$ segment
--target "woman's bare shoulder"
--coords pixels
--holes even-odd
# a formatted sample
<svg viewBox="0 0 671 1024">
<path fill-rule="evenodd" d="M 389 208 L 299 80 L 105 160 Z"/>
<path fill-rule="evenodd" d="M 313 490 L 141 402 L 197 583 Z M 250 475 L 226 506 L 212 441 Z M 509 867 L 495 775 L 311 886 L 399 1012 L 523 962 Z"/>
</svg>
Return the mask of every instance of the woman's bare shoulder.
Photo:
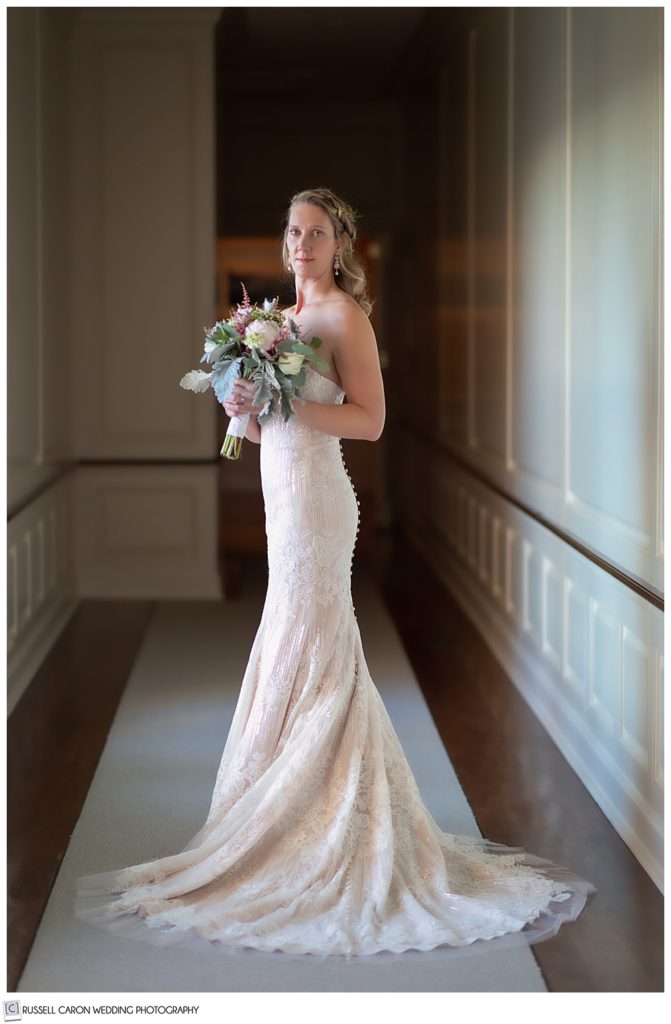
<svg viewBox="0 0 671 1024">
<path fill-rule="evenodd" d="M 341 299 L 335 299 L 325 311 L 325 315 L 332 319 L 336 323 L 340 324 L 367 321 L 368 323 L 369 318 L 358 302 L 352 296 L 346 295 Z"/>
<path fill-rule="evenodd" d="M 354 333 L 358 335 L 365 334 L 374 336 L 372 324 L 368 315 L 356 300 L 352 299 L 347 303 L 343 303 L 334 308 L 332 312 L 331 323 L 332 328 L 339 334 L 347 334 Z"/>
<path fill-rule="evenodd" d="M 315 329 L 327 331 L 332 327 L 339 327 L 356 324 L 370 324 L 368 316 L 357 301 L 346 293 L 341 296 L 327 299 L 305 310 L 305 315 L 311 327 Z M 296 316 L 296 303 L 294 305 L 280 311 L 287 316 Z"/>
<path fill-rule="evenodd" d="M 351 318 L 358 319 L 364 321 L 370 322 L 370 318 L 361 305 L 353 298 L 349 297 L 348 303 L 342 307 L 344 313 Z"/>
</svg>

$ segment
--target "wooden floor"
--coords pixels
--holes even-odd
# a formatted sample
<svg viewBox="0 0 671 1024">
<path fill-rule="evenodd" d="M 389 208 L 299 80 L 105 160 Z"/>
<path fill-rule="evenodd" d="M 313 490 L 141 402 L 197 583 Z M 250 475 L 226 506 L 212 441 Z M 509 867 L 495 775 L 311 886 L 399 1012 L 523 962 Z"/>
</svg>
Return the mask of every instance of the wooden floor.
<svg viewBox="0 0 671 1024">
<path fill-rule="evenodd" d="M 532 948 L 550 991 L 663 991 L 663 902 L 661 894 L 594 802 L 463 613 L 403 540 L 376 544 L 367 558 L 400 634 L 435 721 L 483 835 L 498 842 L 522 847 L 565 864 L 591 880 L 600 890 L 577 921 L 564 927 L 556 937 Z M 154 602 L 83 601 L 12 714 L 8 729 L 8 934 L 7 993 L 14 992 L 60 864 L 80 812 L 119 701 L 154 608 Z M 244 587 L 244 567 L 227 591 Z"/>
</svg>

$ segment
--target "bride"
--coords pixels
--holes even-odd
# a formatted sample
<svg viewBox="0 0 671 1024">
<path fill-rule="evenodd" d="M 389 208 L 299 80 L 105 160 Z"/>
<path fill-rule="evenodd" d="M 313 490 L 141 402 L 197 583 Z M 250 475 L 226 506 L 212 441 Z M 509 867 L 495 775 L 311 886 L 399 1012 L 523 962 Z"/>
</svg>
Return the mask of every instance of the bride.
<svg viewBox="0 0 671 1024">
<path fill-rule="evenodd" d="M 295 401 L 295 417 L 270 416 L 260 427 L 251 401 L 255 385 L 239 379 L 225 409 L 230 416 L 252 412 L 246 437 L 259 444 L 268 554 L 267 593 L 204 824 L 182 851 L 152 861 L 78 878 L 74 912 L 80 918 L 123 935 L 162 944 L 192 940 L 216 941 L 229 954 L 245 948 L 299 954 L 355 956 L 443 947 L 452 952 L 542 942 L 578 916 L 595 887 L 572 871 L 520 848 L 442 831 L 424 805 L 398 737 L 367 668 L 351 595 L 351 567 L 359 520 L 358 501 L 342 457 L 340 438 L 379 439 L 385 422 L 384 390 L 364 274 L 353 250 L 357 214 L 328 188 L 300 191 L 290 200 L 283 240 L 283 263 L 295 276 L 296 305 L 287 311 L 308 333 L 322 337 L 328 375 L 308 367 L 303 401 Z"/>
</svg>

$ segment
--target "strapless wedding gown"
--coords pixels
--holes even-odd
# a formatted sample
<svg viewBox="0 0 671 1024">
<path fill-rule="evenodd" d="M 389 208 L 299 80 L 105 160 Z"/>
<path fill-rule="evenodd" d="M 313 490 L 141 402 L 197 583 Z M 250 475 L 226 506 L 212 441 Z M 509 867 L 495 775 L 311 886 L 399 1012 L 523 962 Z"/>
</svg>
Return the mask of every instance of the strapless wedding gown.
<svg viewBox="0 0 671 1024">
<path fill-rule="evenodd" d="M 161 944 L 204 939 L 233 954 L 245 947 L 290 954 L 343 955 L 347 958 L 387 951 L 480 948 L 541 941 L 578 916 L 595 887 L 574 872 L 520 848 L 442 831 L 425 807 L 400 742 L 367 667 L 351 595 L 351 565 L 358 527 L 358 501 L 343 460 L 340 439 L 278 415 L 263 424 L 260 463 L 266 518 L 268 565 L 267 594 L 204 824 L 182 851 L 147 862 L 76 879 L 75 916 L 124 935 Z M 312 401 L 339 404 L 346 395 L 335 383 L 308 367 L 304 396 Z"/>
</svg>

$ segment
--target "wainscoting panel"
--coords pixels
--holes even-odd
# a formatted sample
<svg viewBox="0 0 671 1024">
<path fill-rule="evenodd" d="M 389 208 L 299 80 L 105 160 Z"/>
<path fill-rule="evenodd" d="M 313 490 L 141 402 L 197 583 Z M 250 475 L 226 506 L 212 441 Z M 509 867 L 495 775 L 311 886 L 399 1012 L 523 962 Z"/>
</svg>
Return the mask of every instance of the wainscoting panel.
<svg viewBox="0 0 671 1024">
<path fill-rule="evenodd" d="M 7 527 L 7 685 L 7 710 L 10 714 L 54 642 L 66 624 L 77 604 L 74 583 L 72 550 L 73 520 L 72 486 L 73 473 L 67 473 L 9 520 Z"/>
<path fill-rule="evenodd" d="M 130 465 L 91 467 L 79 466 L 76 476 L 75 497 L 77 594 L 82 598 L 111 597 L 134 599 L 221 599 L 221 585 L 218 570 L 217 485 L 217 465 L 186 465 L 176 466 Z"/>
<path fill-rule="evenodd" d="M 403 513 L 411 541 L 473 620 L 519 690 L 601 808 L 661 889 L 663 870 L 663 613 L 472 475 L 443 452 L 408 434 L 400 436 L 399 471 L 402 475 Z"/>
</svg>

